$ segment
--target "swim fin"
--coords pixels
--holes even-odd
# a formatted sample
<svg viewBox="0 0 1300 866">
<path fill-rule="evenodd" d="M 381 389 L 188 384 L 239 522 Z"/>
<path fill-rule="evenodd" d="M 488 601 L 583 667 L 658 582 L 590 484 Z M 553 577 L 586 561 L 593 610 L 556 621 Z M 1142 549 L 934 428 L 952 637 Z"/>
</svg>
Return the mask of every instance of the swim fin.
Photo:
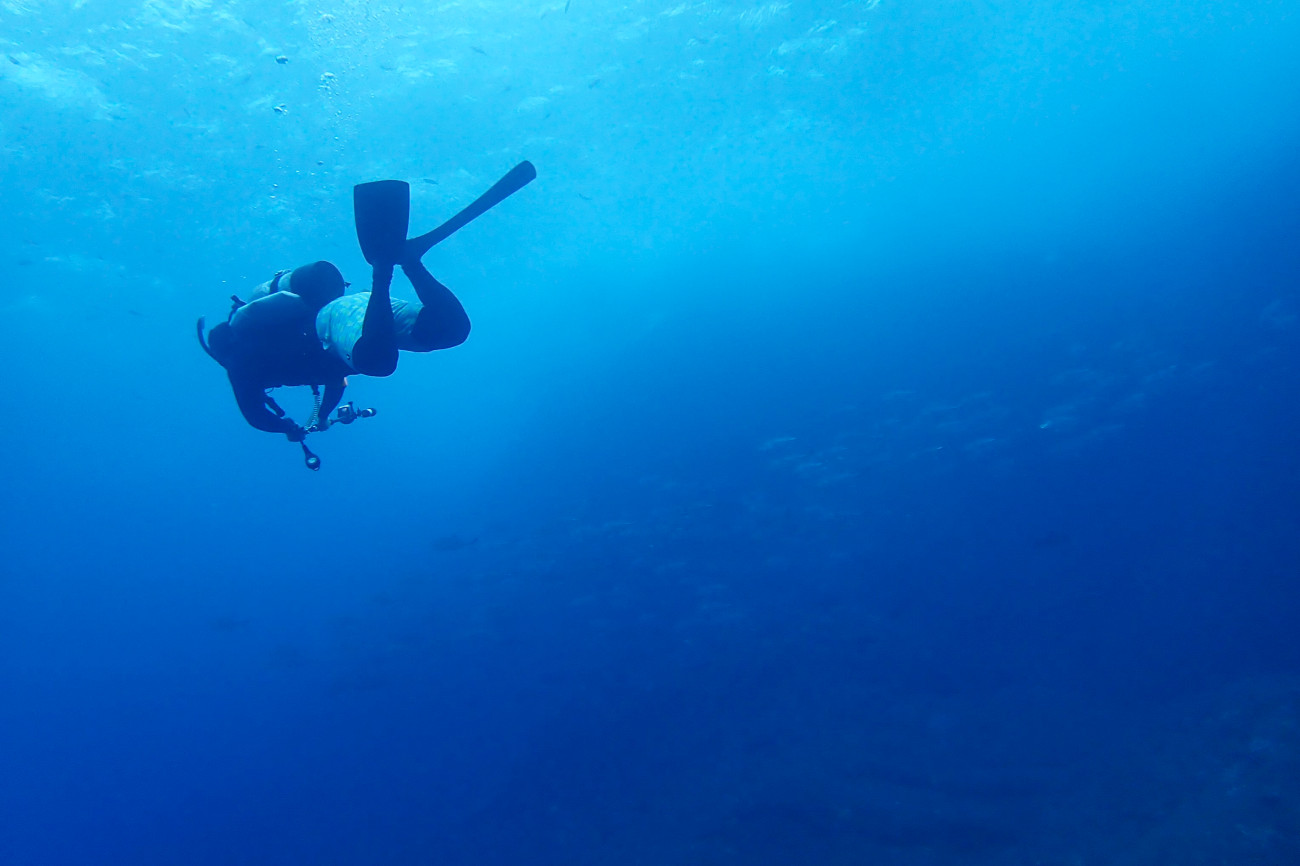
<svg viewBox="0 0 1300 866">
<path fill-rule="evenodd" d="M 414 253 L 416 258 L 422 257 L 428 250 L 520 189 L 537 177 L 535 166 L 525 160 L 514 167 L 485 193 L 450 219 L 432 231 L 408 241 L 409 252 Z"/>
<path fill-rule="evenodd" d="M 373 266 L 390 266 L 399 262 L 403 257 L 409 223 L 410 201 L 409 183 L 397 180 L 385 180 L 361 184 L 354 186 L 354 209 L 356 229 L 361 248 L 366 261 Z"/>
</svg>

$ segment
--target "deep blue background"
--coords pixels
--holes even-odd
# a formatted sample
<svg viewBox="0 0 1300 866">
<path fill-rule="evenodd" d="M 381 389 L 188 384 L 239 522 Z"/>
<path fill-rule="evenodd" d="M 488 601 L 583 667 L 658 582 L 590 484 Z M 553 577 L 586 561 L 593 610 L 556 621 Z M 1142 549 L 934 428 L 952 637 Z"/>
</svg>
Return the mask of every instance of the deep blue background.
<svg viewBox="0 0 1300 866">
<path fill-rule="evenodd" d="M 1300 862 L 1300 455 L 1300 207 L 1300 22 L 1285 3 L 811 3 L 474 3 L 30 2 L 0 1 L 0 273 L 8 402 L 0 435 L 6 482 L 0 550 L 0 863 L 1111 864 Z M 309 474 L 294 446 L 243 425 L 219 370 L 193 345 L 192 321 L 283 268 L 325 256 L 365 284 L 349 214 L 351 184 L 388 175 L 412 180 L 417 230 L 451 215 L 522 157 L 538 164 L 539 180 L 428 256 L 427 264 L 465 300 L 476 330 L 462 349 L 406 359 L 391 380 L 355 380 L 348 394 L 380 415 L 312 439 L 325 468 Z"/>
</svg>

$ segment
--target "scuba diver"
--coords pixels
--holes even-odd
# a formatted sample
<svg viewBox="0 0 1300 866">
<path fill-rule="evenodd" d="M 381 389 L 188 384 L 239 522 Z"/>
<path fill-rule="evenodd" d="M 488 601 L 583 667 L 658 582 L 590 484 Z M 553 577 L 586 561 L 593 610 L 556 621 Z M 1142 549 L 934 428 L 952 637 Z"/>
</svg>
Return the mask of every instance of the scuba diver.
<svg viewBox="0 0 1300 866">
<path fill-rule="evenodd" d="M 432 232 L 408 240 L 409 185 L 401 181 L 380 181 L 354 186 L 354 205 L 357 233 L 365 260 L 373 267 L 370 292 L 344 294 L 348 284 L 334 264 L 324 261 L 281 272 L 255 290 L 247 302 L 235 297 L 228 320 L 206 331 L 203 317 L 197 323 L 198 340 L 206 353 L 225 368 L 240 411 L 251 426 L 259 430 L 282 434 L 302 447 L 308 468 L 318 470 L 321 462 L 305 445 L 306 435 L 376 414 L 374 409 L 357 409 L 350 403 L 339 408 L 350 374 L 387 377 L 397 369 L 399 350 L 425 352 L 454 347 L 465 341 L 471 328 L 468 316 L 456 296 L 429 273 L 420 260 L 429 249 L 537 177 L 534 167 L 527 161 L 520 163 L 477 200 Z M 273 388 L 302 385 L 311 386 L 316 407 L 304 426 L 289 418 L 268 393 Z M 416 303 L 393 298 L 389 289 L 397 267 L 407 276 L 420 300 Z M 328 416 L 338 408 L 333 423 Z"/>
</svg>

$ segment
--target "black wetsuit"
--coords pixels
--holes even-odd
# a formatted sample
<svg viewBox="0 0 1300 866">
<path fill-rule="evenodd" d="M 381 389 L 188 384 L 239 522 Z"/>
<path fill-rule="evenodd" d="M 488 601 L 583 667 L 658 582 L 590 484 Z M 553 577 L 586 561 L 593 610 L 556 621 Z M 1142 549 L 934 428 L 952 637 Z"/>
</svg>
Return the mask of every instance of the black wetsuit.
<svg viewBox="0 0 1300 866">
<path fill-rule="evenodd" d="M 290 290 L 277 288 L 279 278 L 271 283 L 269 294 L 237 309 L 218 340 L 216 327 L 209 335 L 211 344 L 203 347 L 225 367 L 241 413 L 254 429 L 297 437 L 303 429 L 284 414 L 266 392 L 271 388 L 299 385 L 324 386 L 318 419 L 322 421 L 341 403 L 346 376 L 355 373 L 381 377 L 391 375 L 397 365 L 399 341 L 390 294 L 392 267 L 375 267 L 360 334 L 351 347 L 351 366 L 336 352 L 326 348 L 316 326 L 319 310 Z M 416 260 L 401 265 L 420 298 L 419 311 L 410 329 L 403 332 L 401 348 L 421 352 L 453 347 L 463 342 L 469 334 L 469 319 L 457 298 Z"/>
<path fill-rule="evenodd" d="M 344 377 L 350 372 L 336 356 L 326 351 L 317 336 L 315 324 L 316 312 L 303 305 L 302 315 L 258 329 L 255 335 L 242 334 L 236 336 L 233 349 L 225 365 L 230 383 L 241 412 L 250 425 L 261 431 L 295 434 L 300 428 L 292 419 L 282 415 L 266 393 L 270 389 L 283 386 L 310 385 L 325 387 L 319 417 L 325 418 L 341 401 L 344 388 Z"/>
</svg>

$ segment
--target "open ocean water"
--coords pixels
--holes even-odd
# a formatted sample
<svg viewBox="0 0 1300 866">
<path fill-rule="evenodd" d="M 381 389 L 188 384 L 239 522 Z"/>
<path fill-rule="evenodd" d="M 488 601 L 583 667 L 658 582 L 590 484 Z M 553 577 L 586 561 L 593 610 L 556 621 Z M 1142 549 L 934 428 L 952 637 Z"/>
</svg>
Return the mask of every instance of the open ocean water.
<svg viewBox="0 0 1300 866">
<path fill-rule="evenodd" d="M 1287 1 L 629 0 L 0 0 L 0 307 L 6 376 L 0 436 L 0 864 L 739 866 L 1061 866 L 1300 864 L 1300 7 Z M 463 347 L 404 358 L 391 379 L 354 378 L 347 396 L 378 415 L 308 438 L 323 467 L 310 473 L 298 447 L 243 422 L 222 371 L 196 345 L 193 327 L 281 269 L 328 258 L 361 290 L 370 279 L 353 230 L 352 185 L 388 177 L 412 183 L 412 232 L 428 231 L 525 158 L 539 179 L 433 250 L 424 261 L 465 302 L 475 329 Z M 297 419 L 311 411 L 305 388 L 276 394 Z"/>
</svg>

